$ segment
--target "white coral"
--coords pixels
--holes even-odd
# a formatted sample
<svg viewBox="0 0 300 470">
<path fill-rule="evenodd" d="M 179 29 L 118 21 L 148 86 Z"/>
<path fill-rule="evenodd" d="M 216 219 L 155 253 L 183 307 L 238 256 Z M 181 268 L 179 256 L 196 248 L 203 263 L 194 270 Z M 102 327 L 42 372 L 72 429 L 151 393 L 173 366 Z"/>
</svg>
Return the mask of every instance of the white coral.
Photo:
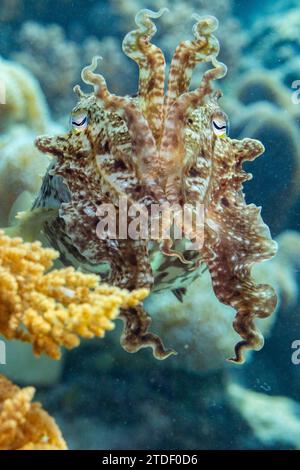
<svg viewBox="0 0 300 470">
<path fill-rule="evenodd" d="M 6 226 L 12 206 L 22 193 L 26 193 L 26 201 L 30 206 L 31 199 L 41 186 L 42 177 L 49 163 L 48 159 L 35 148 L 34 141 L 38 134 L 57 130 L 50 120 L 48 109 L 43 95 L 37 81 L 23 66 L 0 58 L 0 78 L 4 91 L 5 103 L 1 104 L 0 127 L 0 186 L 1 190 L 0 211 L 0 226 Z M 21 203 L 19 209 L 26 209 Z"/>
<path fill-rule="evenodd" d="M 300 449 L 300 421 L 299 417 L 300 405 L 293 400 L 283 396 L 271 396 L 261 393 L 254 392 L 246 389 L 234 383 L 230 383 L 227 388 L 228 393 L 233 407 L 242 415 L 258 440 L 263 444 L 267 446 L 277 445 L 280 443 L 296 449 Z"/>
</svg>

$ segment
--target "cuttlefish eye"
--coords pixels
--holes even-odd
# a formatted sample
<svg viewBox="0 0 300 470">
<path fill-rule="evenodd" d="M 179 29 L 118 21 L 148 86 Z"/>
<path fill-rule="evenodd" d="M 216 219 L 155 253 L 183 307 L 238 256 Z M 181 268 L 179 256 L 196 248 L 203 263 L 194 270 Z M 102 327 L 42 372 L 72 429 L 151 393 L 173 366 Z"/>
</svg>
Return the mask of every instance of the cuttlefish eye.
<svg viewBox="0 0 300 470">
<path fill-rule="evenodd" d="M 71 117 L 71 124 L 72 128 L 78 131 L 82 131 L 85 130 L 88 124 L 88 116 L 85 114 L 80 114 L 82 115 L 72 116 Z"/>
<path fill-rule="evenodd" d="M 226 119 L 222 117 L 216 117 L 212 119 L 212 128 L 215 135 L 220 138 L 224 138 L 228 133 L 228 123 Z"/>
</svg>

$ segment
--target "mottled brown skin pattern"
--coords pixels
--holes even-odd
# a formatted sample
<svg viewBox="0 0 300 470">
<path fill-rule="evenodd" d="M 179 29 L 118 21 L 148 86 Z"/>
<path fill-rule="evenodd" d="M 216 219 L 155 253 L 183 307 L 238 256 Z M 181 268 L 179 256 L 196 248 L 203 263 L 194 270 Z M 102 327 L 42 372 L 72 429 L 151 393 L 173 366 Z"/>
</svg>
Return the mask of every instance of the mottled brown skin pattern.
<svg viewBox="0 0 300 470">
<path fill-rule="evenodd" d="M 71 130 L 67 135 L 52 137 L 40 137 L 37 141 L 38 148 L 55 156 L 54 162 L 45 178 L 41 192 L 34 207 L 57 207 L 57 217 L 45 224 L 43 228 L 53 245 L 61 251 L 63 260 L 67 263 L 77 259 L 92 271 L 105 262 L 110 266 L 106 281 L 129 289 L 144 287 L 151 289 L 154 283 L 154 274 L 151 269 L 148 240 L 100 240 L 96 234 L 97 217 L 96 210 L 101 203 L 113 203 L 118 210 L 119 196 L 127 196 L 128 205 L 138 202 L 148 205 L 152 203 L 203 204 L 205 213 L 204 244 L 192 262 L 186 263 L 186 254 L 172 250 L 172 244 L 161 240 L 158 246 L 167 261 L 181 263 L 183 272 L 195 269 L 201 262 L 206 264 L 210 272 L 215 293 L 220 301 L 236 309 L 234 327 L 243 339 L 236 346 L 232 362 L 243 363 L 245 349 L 261 349 L 264 341 L 255 325 L 255 319 L 270 316 L 276 305 L 276 296 L 271 286 L 255 284 L 251 276 L 251 268 L 254 263 L 269 259 L 276 253 L 276 245 L 273 241 L 257 207 L 245 203 L 242 184 L 252 176 L 242 170 L 243 161 L 256 159 L 264 150 L 263 145 L 254 139 L 232 140 L 226 135 L 221 138 L 213 132 L 212 121 L 216 119 L 224 122 L 228 120 L 218 103 L 220 92 L 213 91 L 212 82 L 226 75 L 226 66 L 216 60 L 220 45 L 212 33 L 219 25 L 214 17 L 195 17 L 194 40 L 181 42 L 176 50 L 171 64 L 166 97 L 164 92 L 165 74 L 165 61 L 162 51 L 149 42 L 157 29 L 151 19 L 160 17 L 164 10 L 157 13 L 142 9 L 135 17 L 138 29 L 128 34 L 123 43 L 123 51 L 138 64 L 140 73 L 138 97 L 117 97 L 109 92 L 104 77 L 94 73 L 98 58 L 82 71 L 82 80 L 95 88 L 93 93 L 85 95 L 77 85 L 75 90 L 80 98 L 71 116 L 88 116 L 88 126 L 82 131 Z M 121 340 L 125 350 L 133 352 L 150 345 L 156 357 L 162 359 L 174 352 L 165 349 L 160 339 L 147 331 L 151 320 L 143 307 L 121 313 L 125 328 Z M 212 62 L 213 68 L 205 72 L 196 91 L 188 91 L 193 70 L 199 62 Z M 178 299 L 184 293 L 179 290 Z"/>
</svg>

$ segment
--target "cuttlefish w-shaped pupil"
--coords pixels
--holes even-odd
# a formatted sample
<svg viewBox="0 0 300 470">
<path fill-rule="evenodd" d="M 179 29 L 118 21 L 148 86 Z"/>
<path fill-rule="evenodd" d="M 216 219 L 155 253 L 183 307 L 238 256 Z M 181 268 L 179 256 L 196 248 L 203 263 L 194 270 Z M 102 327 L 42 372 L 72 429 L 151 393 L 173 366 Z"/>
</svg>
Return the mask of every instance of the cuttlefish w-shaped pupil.
<svg viewBox="0 0 300 470">
<path fill-rule="evenodd" d="M 218 130 L 226 130 L 226 126 L 227 128 L 226 124 L 222 125 L 218 125 L 216 121 L 213 121 L 213 123 L 214 127 Z"/>
<path fill-rule="evenodd" d="M 87 123 L 87 116 L 80 116 L 76 118 L 72 118 L 71 123 L 72 121 L 72 126 L 74 126 L 76 128 L 81 128 L 86 127 Z"/>
</svg>

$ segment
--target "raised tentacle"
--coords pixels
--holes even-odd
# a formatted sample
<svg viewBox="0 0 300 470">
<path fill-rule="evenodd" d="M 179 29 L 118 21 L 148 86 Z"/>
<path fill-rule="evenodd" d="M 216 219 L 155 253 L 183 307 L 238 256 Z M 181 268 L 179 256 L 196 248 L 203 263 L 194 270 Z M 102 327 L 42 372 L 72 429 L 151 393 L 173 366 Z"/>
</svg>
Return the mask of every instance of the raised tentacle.
<svg viewBox="0 0 300 470">
<path fill-rule="evenodd" d="M 171 63 L 168 83 L 167 100 L 166 109 L 168 110 L 177 98 L 188 91 L 191 80 L 193 70 L 198 63 L 210 61 L 212 56 L 217 56 L 219 52 L 219 43 L 216 37 L 211 33 L 218 28 L 218 20 L 212 16 L 201 17 L 195 14 L 193 16 L 197 21 L 193 28 L 195 39 L 191 41 L 184 41 L 179 44 L 176 49 Z"/>
<path fill-rule="evenodd" d="M 74 93 L 76 94 L 79 99 L 81 99 L 86 97 L 88 96 L 84 93 L 79 85 L 75 85 L 73 88 Z"/>
<path fill-rule="evenodd" d="M 175 103 L 171 107 L 167 116 L 161 145 L 160 154 L 162 162 L 162 167 L 165 171 L 165 192 L 168 201 L 173 204 L 180 203 L 181 201 L 182 174 L 184 165 L 183 159 L 185 154 L 184 137 L 184 128 L 183 124 L 188 114 L 198 107 L 203 105 L 205 97 L 212 92 L 212 81 L 224 77 L 227 71 L 227 67 L 213 56 L 212 61 L 214 68 L 205 72 L 199 87 L 194 91 L 186 93 L 179 97 Z"/>
<path fill-rule="evenodd" d="M 156 13 L 147 9 L 143 9 L 138 12 L 135 18 L 138 29 L 127 34 L 123 42 L 123 49 L 124 53 L 138 64 L 139 68 L 139 96 L 141 109 L 157 142 L 159 142 L 161 134 L 163 116 L 164 98 L 165 64 L 165 57 L 160 49 L 149 42 L 157 30 L 155 24 L 150 20 L 160 17 L 164 12 L 169 10 L 167 8 L 163 8 Z"/>
<path fill-rule="evenodd" d="M 94 73 L 98 61 L 101 57 L 94 57 L 91 64 L 83 69 L 81 75 L 82 79 L 85 83 L 93 86 L 95 95 L 103 108 L 120 116 L 126 123 L 131 138 L 132 148 L 132 155 L 137 171 L 138 176 L 149 190 L 151 194 L 154 194 L 157 198 L 161 197 L 162 192 L 158 183 L 159 173 L 157 169 L 159 162 L 159 158 L 155 140 L 145 117 L 134 101 L 128 97 L 120 97 L 110 93 L 107 87 L 106 80 L 102 75 Z"/>
</svg>

